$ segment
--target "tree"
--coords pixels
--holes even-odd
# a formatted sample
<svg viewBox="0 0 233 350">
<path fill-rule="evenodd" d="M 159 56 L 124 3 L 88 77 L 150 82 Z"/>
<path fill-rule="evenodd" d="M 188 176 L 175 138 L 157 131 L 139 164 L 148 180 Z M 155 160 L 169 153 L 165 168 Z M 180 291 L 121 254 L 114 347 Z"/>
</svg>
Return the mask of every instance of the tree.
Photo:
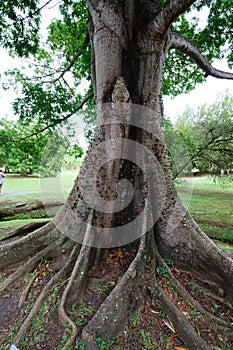
<svg viewBox="0 0 233 350">
<path fill-rule="evenodd" d="M 39 174 L 43 176 L 55 176 L 59 174 L 61 170 L 67 150 L 70 155 L 70 159 L 74 164 L 77 163 L 77 158 L 81 157 L 83 153 L 82 148 L 76 144 L 72 145 L 59 132 L 59 130 L 47 130 L 43 133 L 39 132 L 43 125 L 34 122 L 27 124 L 16 121 L 2 119 L 0 122 L 0 141 L 1 145 L 0 152 L 0 164 L 4 166 L 7 171 L 15 172 L 23 174 Z M 30 137 L 24 136 L 27 135 L 35 135 Z"/>
<path fill-rule="evenodd" d="M 35 125 L 23 125 L 17 121 L 2 119 L 0 122 L 0 139 L 1 145 L 0 154 L 0 164 L 10 171 L 27 174 L 38 173 L 41 159 L 43 151 L 48 141 L 52 134 L 48 132 L 45 134 L 40 134 L 36 137 L 33 137 L 29 139 L 20 139 L 27 133 L 31 133 L 36 130 Z"/>
<path fill-rule="evenodd" d="M 193 164 L 203 172 L 207 172 L 211 170 L 215 174 L 220 174 L 221 169 L 227 170 L 232 168 L 233 136 L 233 123 L 231 107 L 233 102 L 231 94 L 227 94 L 216 101 L 210 106 L 204 105 L 199 108 L 197 112 L 188 108 L 180 118 L 176 121 L 175 127 L 180 133 L 186 145 L 193 162 Z"/>
<path fill-rule="evenodd" d="M 159 299 L 162 307 L 190 349 L 210 349 L 211 345 L 196 331 L 185 316 L 169 299 L 156 280 L 155 265 L 169 269 L 165 259 L 171 259 L 177 267 L 182 268 L 212 282 L 223 291 L 226 299 L 232 304 L 233 261 L 204 234 L 184 209 L 177 196 L 172 181 L 171 164 L 160 126 L 163 112 L 161 93 L 178 93 L 184 89 L 189 90 L 199 81 L 204 79 L 203 74 L 225 79 L 233 79 L 233 74 L 216 70 L 210 62 L 222 54 L 221 47 L 226 42 L 232 45 L 231 1 L 194 0 L 140 1 L 88 0 L 87 3 L 64 0 L 61 6 L 63 20 L 55 21 L 50 28 L 50 52 L 58 52 L 62 63 L 58 73 L 50 64 L 45 74 L 45 67 L 52 58 L 47 51 L 39 47 L 36 26 L 40 12 L 36 1 L 32 0 L 19 9 L 13 2 L 1 2 L 2 23 L 12 35 L 2 38 L 4 45 L 13 48 L 20 56 L 32 53 L 43 63 L 37 70 L 37 77 L 43 73 L 54 84 L 48 88 L 32 79 L 27 81 L 17 72 L 15 78 L 22 82 L 24 98 L 15 102 L 15 111 L 26 119 L 38 115 L 49 123 L 56 123 L 77 111 L 82 99 L 75 92 L 76 81 L 68 88 L 63 79 L 66 72 L 72 69 L 74 78 L 89 74 L 90 70 L 85 68 L 90 64 L 94 96 L 97 107 L 97 131 L 67 202 L 53 220 L 47 225 L 16 241 L 2 245 L 0 251 L 2 268 L 17 262 L 27 261 L 1 284 L 6 287 L 18 278 L 32 270 L 45 255 L 58 259 L 62 251 L 65 258 L 61 260 L 59 270 L 46 285 L 30 313 L 20 328 L 15 340 L 16 345 L 22 339 L 42 301 L 56 282 L 65 275 L 69 277 L 59 307 L 59 317 L 63 323 L 68 323 L 72 329 L 72 335 L 64 349 L 74 342 L 78 332 L 77 327 L 68 315 L 68 310 L 80 304 L 86 288 L 88 273 L 114 247 L 124 245 L 132 259 L 122 277 L 81 332 L 87 349 L 96 349 L 96 338 L 108 340 L 120 332 L 127 316 L 132 315 L 143 306 L 147 288 L 149 288 L 151 297 Z M 183 14 L 193 8 L 200 10 L 205 6 L 210 10 L 206 28 L 202 30 L 189 25 Z M 201 308 L 182 287 L 170 272 L 169 277 L 182 297 L 189 300 L 196 307 L 217 322 L 226 323 Z M 229 62 L 232 62 L 232 53 L 227 52 Z M 24 31 L 30 23 L 33 29 Z M 86 30 L 87 18 L 89 27 L 88 36 Z M 6 17 L 12 22 L 7 26 Z M 95 175 L 95 165 L 99 171 Z M 130 229 L 125 231 L 128 222 Z"/>
</svg>

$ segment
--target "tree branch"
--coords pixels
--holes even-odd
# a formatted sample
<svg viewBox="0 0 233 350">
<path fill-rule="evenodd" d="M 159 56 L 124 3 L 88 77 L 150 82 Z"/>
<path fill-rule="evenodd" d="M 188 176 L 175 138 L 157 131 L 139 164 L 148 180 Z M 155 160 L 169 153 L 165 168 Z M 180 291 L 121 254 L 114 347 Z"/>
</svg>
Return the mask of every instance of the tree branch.
<svg viewBox="0 0 233 350">
<path fill-rule="evenodd" d="M 79 57 L 82 55 L 83 51 L 87 46 L 90 40 L 89 37 L 89 35 L 88 32 L 85 38 L 84 42 L 81 48 L 73 58 L 69 64 L 61 73 L 58 77 L 52 80 L 48 81 L 42 81 L 42 83 L 54 83 L 61 79 L 65 74 L 67 72 L 71 69 Z"/>
<path fill-rule="evenodd" d="M 169 0 L 168 2 L 167 0 L 163 7 L 161 12 L 161 16 L 163 24 L 164 29 L 167 30 L 170 25 L 176 18 L 187 10 L 196 0 Z"/>
<path fill-rule="evenodd" d="M 40 11 L 48 5 L 48 4 L 52 2 L 52 0 L 48 0 L 48 1 L 36 10 L 31 14 L 23 18 L 23 20 L 28 19 L 26 18 L 31 18 L 36 14 L 40 12 L 42 12 Z"/>
<path fill-rule="evenodd" d="M 42 6 L 38 8 L 33 12 L 29 15 L 27 15 L 24 17 L 18 16 L 16 20 L 16 22 L 18 21 L 23 22 L 28 19 L 30 18 L 30 19 L 34 17 L 36 15 L 41 12 L 41 10 L 45 8 L 48 4 L 52 2 L 54 0 L 48 0 L 47 2 L 42 5 Z M 6 28 L 7 26 L 8 28 L 12 26 L 12 22 L 11 24 L 7 24 Z"/>
<path fill-rule="evenodd" d="M 48 129 L 53 127 L 63 122 L 72 116 L 75 113 L 71 113 L 66 116 L 53 123 L 50 124 L 41 129 L 40 130 L 25 136 L 21 138 L 16 140 L 10 140 L 5 142 L 19 142 L 23 140 L 27 139 L 31 137 L 36 136 L 41 133 L 47 130 Z M 77 109 L 76 112 L 81 109 L 86 102 L 95 94 L 91 93 L 86 97 L 84 99 L 80 104 Z"/>
<path fill-rule="evenodd" d="M 205 76 L 206 77 L 210 75 L 216 78 L 225 79 L 232 79 L 233 81 L 233 73 L 221 71 L 213 67 L 210 63 L 201 53 L 195 45 L 185 38 L 174 32 L 170 32 L 170 42 L 169 49 L 176 49 L 192 58 L 201 69 L 206 73 Z"/>
</svg>

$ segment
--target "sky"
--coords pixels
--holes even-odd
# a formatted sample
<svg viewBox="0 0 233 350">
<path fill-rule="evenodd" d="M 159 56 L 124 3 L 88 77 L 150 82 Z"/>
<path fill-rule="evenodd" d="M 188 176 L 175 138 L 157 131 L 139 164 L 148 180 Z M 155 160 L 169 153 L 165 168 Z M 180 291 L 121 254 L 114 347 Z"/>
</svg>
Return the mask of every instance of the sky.
<svg viewBox="0 0 233 350">
<path fill-rule="evenodd" d="M 217 79 L 209 76 L 203 84 L 197 84 L 196 88 L 191 92 L 187 94 L 182 94 L 174 98 L 166 97 L 163 98 L 164 104 L 164 115 L 174 122 L 180 114 L 181 115 L 188 106 L 196 109 L 200 106 L 206 103 L 211 104 L 220 96 L 224 94 L 228 90 L 233 96 L 233 81 L 229 80 Z M 0 98 L 1 117 L 7 116 L 11 119 L 17 119 L 13 115 L 11 104 L 16 96 L 12 89 L 5 91 L 1 88 L 2 79 L 0 79 Z M 9 68 L 23 65 L 23 60 L 16 59 L 14 60 L 8 56 L 7 51 L 3 49 L 0 49 L 1 64 L 0 69 L 0 78 L 1 78 L 4 71 Z M 42 33 L 46 31 L 46 28 L 52 17 L 57 16 L 56 6 L 52 10 L 50 9 L 45 10 L 42 30 Z M 200 18 L 199 27 L 204 27 L 205 25 L 208 14 L 208 9 L 206 8 L 200 13 L 192 13 L 188 16 L 196 16 Z M 225 71 L 229 71 L 233 73 L 233 70 L 229 69 L 225 60 L 217 60 L 212 64 L 216 68 Z M 57 4 L 57 0 L 54 0 L 54 4 Z"/>
<path fill-rule="evenodd" d="M 164 115 L 174 122 L 180 114 L 181 115 L 188 106 L 196 110 L 197 110 L 200 105 L 206 104 L 210 105 L 219 97 L 223 96 L 226 91 L 233 95 L 233 80 L 217 79 L 209 76 L 206 81 L 200 84 L 197 84 L 194 90 L 187 94 L 181 94 L 174 98 L 168 97 L 167 96 L 163 98 L 164 104 Z M 216 60 L 213 64 L 214 67 L 220 70 L 231 72 L 233 73 L 233 70 L 230 70 L 225 60 Z"/>
</svg>

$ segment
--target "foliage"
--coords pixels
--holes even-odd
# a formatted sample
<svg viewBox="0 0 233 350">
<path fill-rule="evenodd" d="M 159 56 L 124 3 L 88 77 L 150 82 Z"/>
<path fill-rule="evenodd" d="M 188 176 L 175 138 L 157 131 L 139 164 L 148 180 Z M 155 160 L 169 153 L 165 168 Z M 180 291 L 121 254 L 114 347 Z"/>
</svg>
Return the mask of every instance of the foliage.
<svg viewBox="0 0 233 350">
<path fill-rule="evenodd" d="M 64 157 L 65 156 L 68 145 L 66 140 L 62 138 L 59 134 L 55 132 L 51 136 L 48 142 L 48 143 L 44 149 L 39 169 L 39 173 L 43 176 L 55 176 L 59 173 L 60 173 L 62 168 Z"/>
<path fill-rule="evenodd" d="M 231 0 L 202 0 L 197 2 L 187 11 L 189 14 L 189 20 L 185 14 L 180 16 L 172 25 L 172 29 L 192 42 L 193 42 L 206 58 L 211 62 L 215 59 L 226 57 L 229 65 L 232 69 L 233 59 L 233 53 L 232 49 L 233 43 L 232 12 L 231 7 L 232 7 Z M 171 94 L 176 95 L 190 91 L 195 87 L 196 83 L 204 82 L 205 78 L 198 66 L 189 58 L 179 53 L 178 51 L 172 50 L 168 55 L 165 68 L 163 83 L 163 90 L 164 94 Z M 208 14 L 206 24 L 204 27 L 200 25 L 200 18 L 203 13 Z M 190 20 L 190 11 L 194 10 L 198 11 L 194 13 Z"/>
<path fill-rule="evenodd" d="M 175 50 L 171 50 L 168 54 L 164 71 L 163 84 L 163 93 L 167 95 L 171 94 L 175 96 L 181 93 L 187 93 L 195 88 L 196 83 L 202 83 L 205 79 L 205 78 L 200 68 L 188 57 Z M 199 35 L 201 35 L 197 22 L 193 21 L 191 26 L 185 15 L 181 15 L 173 24 L 172 29 L 177 32 L 181 35 L 196 43 Z"/>
<path fill-rule="evenodd" d="M 0 122 L 0 164 L 8 171 L 27 174 L 38 173 L 44 176 L 56 176 L 61 170 L 62 166 L 77 163 L 77 159 L 81 158 L 84 152 L 81 147 L 76 144 L 70 145 L 62 135 L 55 131 L 50 130 L 43 133 L 37 133 L 38 130 L 44 126 L 38 123 L 23 124 L 18 121 L 10 121 L 6 119 L 2 119 Z M 31 135 L 35 135 L 30 137 L 25 137 L 25 135 Z"/>
<path fill-rule="evenodd" d="M 10 70 L 6 73 L 9 83 L 3 85 L 6 90 L 11 84 L 19 90 L 20 86 L 21 97 L 14 100 L 13 107 L 14 113 L 19 116 L 22 121 L 30 123 L 35 118 L 41 123 L 56 124 L 66 117 L 75 114 L 82 100 L 82 96 L 86 91 L 78 92 L 77 88 L 83 80 L 90 81 L 90 48 L 87 39 L 87 10 L 86 5 L 81 2 L 66 1 L 60 5 L 60 11 L 62 19 L 53 20 L 48 28 L 48 34 L 46 43 L 41 41 L 35 52 L 28 51 L 25 55 L 29 55 L 31 60 L 28 66 L 24 64 L 24 69 L 16 69 Z M 81 49 L 82 53 L 76 60 L 75 56 Z M 10 46 L 7 39 L 4 44 L 7 48 Z M 91 93 L 90 83 L 86 93 Z M 29 29 L 28 35 L 32 35 Z M 71 67 L 67 69 L 71 62 Z M 66 70 L 70 73 L 65 74 Z"/>
<path fill-rule="evenodd" d="M 233 119 L 232 110 L 233 98 L 228 92 L 225 96 L 221 97 L 211 105 L 207 106 L 206 104 L 198 108 L 197 113 L 193 109 L 187 108 L 186 110 L 176 123 L 174 132 L 178 133 L 185 143 L 188 151 L 193 162 L 193 166 L 197 167 L 200 171 L 204 172 L 212 170 L 212 172 L 219 174 L 221 169 L 227 170 L 232 168 L 233 140 Z"/>
<path fill-rule="evenodd" d="M 11 54 L 30 58 L 29 66 L 30 72 L 26 69 L 22 70 L 15 69 L 8 71 L 7 75 L 11 80 L 12 85 L 21 91 L 21 97 L 16 99 L 13 106 L 15 114 L 19 115 L 22 120 L 29 122 L 36 118 L 41 122 L 48 124 L 52 123 L 56 124 L 62 119 L 71 115 L 75 114 L 84 95 L 92 92 L 91 77 L 91 50 L 88 41 L 88 16 L 87 5 L 85 1 L 62 0 L 59 4 L 60 13 L 56 7 L 56 19 L 52 20 L 48 28 L 48 35 L 45 43 L 39 35 L 40 20 L 49 4 L 40 5 L 39 1 L 31 0 L 22 2 L 0 1 L 0 8 L 1 17 L 0 26 L 1 30 L 0 43 L 6 48 L 11 49 Z M 187 13 L 180 16 L 173 23 L 171 29 L 194 43 L 210 62 L 217 58 L 226 57 L 230 66 L 233 60 L 231 47 L 233 43 L 231 12 L 231 0 L 200 0 L 188 9 Z M 175 50 L 171 50 L 166 60 L 163 79 L 163 94 L 169 94 L 176 95 L 182 92 L 188 92 L 194 88 L 197 82 L 203 82 L 205 78 L 202 72 L 192 60 Z M 198 18 L 202 11 L 208 14 L 206 25 L 200 27 Z M 191 9 L 197 11 L 197 15 L 190 18 Z M 82 87 L 84 79 L 88 82 L 86 90 Z M 163 6 L 166 1 L 158 0 L 158 5 Z M 93 104 L 93 100 L 89 99 L 87 105 Z M 89 136 L 92 131 L 86 131 Z M 3 86 L 8 89 L 7 84 Z M 51 8 L 55 8 L 52 3 Z"/>
<path fill-rule="evenodd" d="M 0 164 L 4 166 L 7 170 L 10 170 L 14 172 L 27 173 L 31 174 L 38 171 L 40 164 L 41 155 L 44 148 L 50 136 L 50 133 L 40 134 L 35 137 L 20 139 L 26 134 L 30 134 L 36 131 L 37 126 L 36 124 L 32 124 L 28 126 L 22 124 L 17 121 L 9 121 L 3 118 L 0 122 Z"/>
<path fill-rule="evenodd" d="M 38 7 L 38 0 L 32 0 L 12 1 L 8 0 L 6 1 L 0 1 L 0 25 L 1 29 L 0 34 L 0 42 L 2 46 L 12 50 L 17 53 L 20 57 L 25 56 L 27 57 L 30 53 L 35 54 L 38 47 L 39 41 L 39 36 L 38 34 L 41 14 Z"/>
</svg>

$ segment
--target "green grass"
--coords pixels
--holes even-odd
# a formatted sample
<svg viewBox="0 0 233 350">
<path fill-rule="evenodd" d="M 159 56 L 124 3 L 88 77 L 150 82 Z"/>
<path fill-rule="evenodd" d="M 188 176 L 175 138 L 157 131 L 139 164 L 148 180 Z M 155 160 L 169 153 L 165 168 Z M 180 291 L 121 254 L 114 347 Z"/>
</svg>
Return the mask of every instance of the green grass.
<svg viewBox="0 0 233 350">
<path fill-rule="evenodd" d="M 204 193 L 202 194 L 198 193 L 194 190 L 191 200 L 189 210 L 190 212 L 197 221 L 204 223 L 209 223 L 209 222 L 218 224 L 218 226 L 228 224 L 233 226 L 233 219 L 231 214 L 232 210 L 232 199 L 230 195 L 214 192 L 216 193 Z"/>
<path fill-rule="evenodd" d="M 233 190 L 233 183 L 229 184 L 230 183 L 225 182 L 225 185 L 222 185 L 222 182 L 218 181 L 215 181 L 213 176 L 201 176 L 199 177 L 195 177 L 189 178 L 186 180 L 185 178 L 184 180 L 191 183 L 193 187 L 193 190 L 203 192 L 209 192 L 214 193 L 212 192 L 223 193 L 227 193 L 232 194 Z"/>
<path fill-rule="evenodd" d="M 203 177 L 197 178 L 188 179 L 189 185 L 179 185 L 179 192 L 182 199 L 187 203 L 189 202 L 187 209 L 197 222 L 205 233 L 206 233 L 212 238 L 219 239 L 224 242 L 233 243 L 233 184 L 223 187 L 220 183 L 215 183 L 212 177 Z"/>
<path fill-rule="evenodd" d="M 28 219 L 16 220 L 6 221 L 1 222 L 1 228 L 8 228 L 9 226 L 13 228 L 18 226 L 19 225 L 25 225 L 33 221 L 34 222 L 48 221 L 48 218 L 41 218 L 37 219 Z"/>
<path fill-rule="evenodd" d="M 0 199 L 10 200 L 22 200 L 22 198 L 29 199 L 49 199 L 62 200 L 67 197 L 73 185 L 75 179 L 77 175 L 77 170 L 73 171 L 64 171 L 56 177 L 50 178 L 24 177 L 17 175 L 6 174 L 4 185 L 2 191 L 4 196 Z"/>
</svg>

